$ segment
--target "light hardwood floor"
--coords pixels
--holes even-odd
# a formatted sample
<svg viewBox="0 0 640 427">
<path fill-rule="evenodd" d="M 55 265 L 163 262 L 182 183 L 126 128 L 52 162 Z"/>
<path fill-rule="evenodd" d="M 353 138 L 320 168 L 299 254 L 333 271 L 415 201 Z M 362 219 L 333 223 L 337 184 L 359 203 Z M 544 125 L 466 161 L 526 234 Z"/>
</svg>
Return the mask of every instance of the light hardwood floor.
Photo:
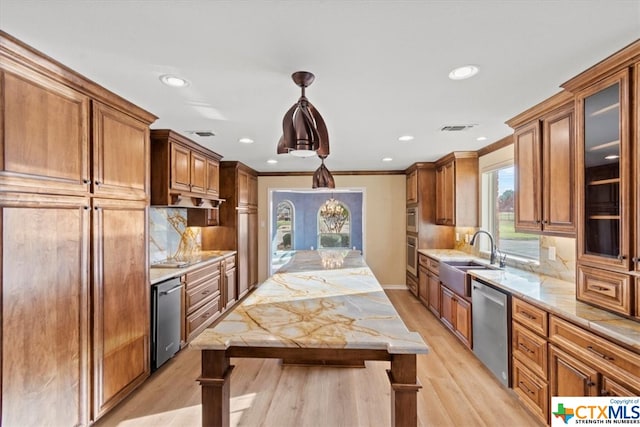
<svg viewBox="0 0 640 427">
<path fill-rule="evenodd" d="M 232 359 L 232 364 L 236 365 L 231 378 L 231 426 L 264 426 L 291 427 L 312 426 L 325 427 L 386 426 L 390 424 L 390 392 L 386 371 L 389 367 L 389 362 L 366 362 L 366 368 L 282 367 L 277 359 Z M 420 426 L 539 426 L 542 425 L 521 406 L 513 393 L 502 386 L 482 364 L 423 306 L 407 290 L 386 290 L 387 294 L 409 329 L 420 332 L 430 349 L 430 354 L 418 356 L 418 377 L 423 387 L 418 394 L 418 416 Z M 129 398 L 96 423 L 96 427 L 200 426 L 200 388 L 196 381 L 200 371 L 200 352 L 186 348 L 159 370 Z"/>
</svg>

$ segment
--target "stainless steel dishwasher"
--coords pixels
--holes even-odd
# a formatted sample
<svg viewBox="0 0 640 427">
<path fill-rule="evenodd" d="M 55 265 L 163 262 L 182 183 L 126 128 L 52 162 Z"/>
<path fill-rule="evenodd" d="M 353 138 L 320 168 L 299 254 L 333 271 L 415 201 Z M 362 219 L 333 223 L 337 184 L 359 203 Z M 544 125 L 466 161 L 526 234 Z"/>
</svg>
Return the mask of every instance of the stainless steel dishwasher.
<svg viewBox="0 0 640 427">
<path fill-rule="evenodd" d="M 181 332 L 180 334 L 181 322 L 181 318 L 182 284 L 179 278 L 174 278 L 157 284 L 152 287 L 151 310 L 151 369 L 155 370 L 176 354 L 180 348 Z"/>
<path fill-rule="evenodd" d="M 473 352 L 483 363 L 505 386 L 509 387 L 511 383 L 510 379 L 511 375 L 510 326 L 511 317 L 510 308 L 510 295 L 477 280 L 473 279 L 471 283 L 473 341 Z"/>
</svg>

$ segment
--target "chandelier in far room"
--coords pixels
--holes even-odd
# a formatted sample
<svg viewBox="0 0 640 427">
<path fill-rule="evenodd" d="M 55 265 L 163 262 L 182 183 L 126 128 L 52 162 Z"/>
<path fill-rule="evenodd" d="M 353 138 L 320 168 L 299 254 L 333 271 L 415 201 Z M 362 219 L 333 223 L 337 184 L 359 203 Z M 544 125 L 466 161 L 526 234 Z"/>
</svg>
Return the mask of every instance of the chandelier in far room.
<svg viewBox="0 0 640 427">
<path fill-rule="evenodd" d="M 304 71 L 299 71 L 292 74 L 292 79 L 301 89 L 301 95 L 297 102 L 287 111 L 283 119 L 283 134 L 279 141 L 277 148 L 277 154 L 289 154 L 299 157 L 308 157 L 316 155 L 321 159 L 321 166 L 314 172 L 312 186 L 314 188 L 335 188 L 335 183 L 332 175 L 323 162 L 330 153 L 328 133 L 325 122 L 319 113 L 305 96 L 305 89 L 315 80 L 315 76 L 310 72 Z"/>
</svg>

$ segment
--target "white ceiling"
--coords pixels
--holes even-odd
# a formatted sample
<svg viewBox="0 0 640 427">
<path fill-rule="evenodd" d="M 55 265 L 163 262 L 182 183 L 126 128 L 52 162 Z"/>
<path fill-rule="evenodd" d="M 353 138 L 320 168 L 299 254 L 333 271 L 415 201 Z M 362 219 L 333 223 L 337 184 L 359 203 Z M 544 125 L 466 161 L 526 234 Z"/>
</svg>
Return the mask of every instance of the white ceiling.
<svg viewBox="0 0 640 427">
<path fill-rule="evenodd" d="M 259 171 L 314 171 L 320 163 L 316 157 L 305 159 L 275 154 L 283 116 L 301 93 L 290 77 L 294 71 L 309 70 L 317 76 L 306 95 L 326 120 L 332 152 L 325 164 L 332 171 L 404 169 L 415 161 L 433 161 L 454 150 L 476 150 L 511 133 L 503 122 L 560 90 L 558 85 L 640 37 L 640 0 L 364 1 L 272 1 L 32 0 L 0 0 L 0 28 L 159 117 L 151 128 L 169 128 L 184 134 L 189 130 L 212 130 L 215 138 L 189 137 L 231 160 L 240 160 Z M 465 63 L 477 65 L 481 72 L 471 80 L 451 81 L 447 76 L 450 70 Z M 190 80 L 190 87 L 178 89 L 161 85 L 159 76 L 170 72 Z M 439 132 L 440 127 L 452 124 L 478 124 L 474 129 L 455 133 Z M 403 143 L 396 139 L 403 134 L 415 135 L 414 141 Z M 256 141 L 250 145 L 237 143 L 242 136 Z M 266 164 L 269 158 L 279 160 L 276 165 Z M 478 136 L 487 136 L 488 141 L 476 142 Z M 393 162 L 381 162 L 382 157 L 393 157 Z"/>
</svg>

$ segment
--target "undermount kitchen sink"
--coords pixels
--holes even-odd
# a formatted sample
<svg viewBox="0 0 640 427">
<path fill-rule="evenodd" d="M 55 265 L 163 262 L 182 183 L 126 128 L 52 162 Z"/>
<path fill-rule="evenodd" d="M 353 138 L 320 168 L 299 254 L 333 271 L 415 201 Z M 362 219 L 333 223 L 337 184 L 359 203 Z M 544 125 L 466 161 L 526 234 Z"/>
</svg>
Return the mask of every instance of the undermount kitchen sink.
<svg viewBox="0 0 640 427">
<path fill-rule="evenodd" d="M 480 269 L 491 270 L 497 269 L 497 267 L 484 263 L 473 260 L 453 260 L 449 261 L 441 261 L 440 264 L 439 275 L 440 281 L 450 289 L 459 295 L 464 297 L 471 298 L 470 280 L 467 276 L 467 270 L 476 270 Z"/>
</svg>

